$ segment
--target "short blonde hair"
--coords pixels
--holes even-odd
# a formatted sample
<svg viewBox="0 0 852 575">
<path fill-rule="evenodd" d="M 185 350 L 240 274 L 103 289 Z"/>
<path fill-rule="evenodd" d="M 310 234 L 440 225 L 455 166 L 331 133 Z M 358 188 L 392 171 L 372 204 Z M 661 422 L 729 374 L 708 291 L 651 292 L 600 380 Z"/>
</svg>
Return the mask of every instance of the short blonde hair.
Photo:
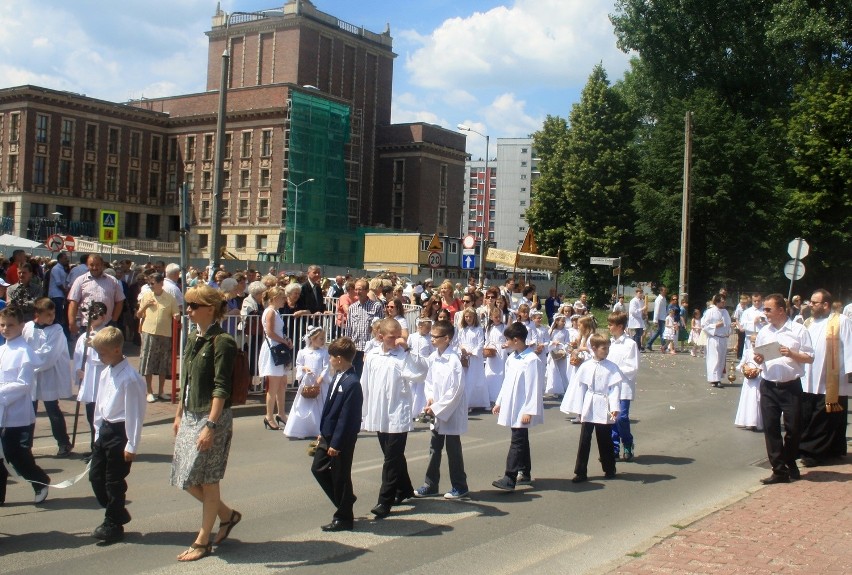
<svg viewBox="0 0 852 575">
<path fill-rule="evenodd" d="M 399 322 L 395 319 L 391 318 L 385 318 L 380 321 L 378 325 L 378 329 L 381 334 L 385 335 L 393 331 L 401 331 L 401 326 Z"/>
<path fill-rule="evenodd" d="M 196 303 L 212 307 L 214 312 L 213 321 L 218 321 L 223 317 L 226 310 L 227 303 L 224 294 L 220 291 L 206 284 L 197 284 L 186 291 L 185 301 L 188 303 Z"/>
<path fill-rule="evenodd" d="M 124 343 L 124 336 L 121 330 L 113 326 L 109 326 L 98 331 L 92 339 L 91 344 L 95 349 L 101 348 L 118 347 L 122 347 Z"/>
</svg>

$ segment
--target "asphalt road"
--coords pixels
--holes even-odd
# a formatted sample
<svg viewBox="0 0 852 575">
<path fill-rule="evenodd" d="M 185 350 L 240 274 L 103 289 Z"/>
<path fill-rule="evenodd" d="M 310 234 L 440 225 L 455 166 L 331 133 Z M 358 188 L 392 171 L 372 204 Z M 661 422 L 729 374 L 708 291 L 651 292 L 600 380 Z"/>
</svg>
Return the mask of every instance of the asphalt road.
<svg viewBox="0 0 852 575">
<path fill-rule="evenodd" d="M 303 573 L 361 573 L 382 574 L 460 572 L 473 574 L 546 573 L 597 573 L 655 542 L 663 534 L 748 493 L 766 473 L 763 434 L 736 429 L 733 424 L 740 386 L 711 389 L 704 380 L 703 360 L 684 355 L 670 356 L 643 353 L 636 399 L 631 408 L 637 455 L 632 463 L 619 462 L 617 479 L 604 481 L 593 444 L 588 484 L 571 484 L 580 426 L 570 424 L 555 402 L 547 402 L 546 422 L 531 432 L 534 485 L 509 493 L 496 492 L 489 484 L 502 474 L 510 434 L 489 415 L 475 415 L 462 445 L 472 498 L 468 501 L 417 500 L 397 508 L 389 518 L 377 521 L 369 514 L 380 484 L 381 454 L 375 437 L 363 433 L 357 445 L 353 477 L 357 497 L 355 532 L 326 535 L 318 527 L 331 519 L 332 507 L 310 475 L 306 441 L 292 441 L 263 428 L 259 405 L 238 409 L 231 455 L 222 490 L 224 499 L 243 513 L 243 521 L 213 556 L 193 564 L 178 564 L 174 557 L 192 542 L 200 519 L 200 506 L 189 495 L 168 485 L 172 443 L 169 409 L 150 410 L 143 436 L 141 453 L 129 476 L 129 510 L 133 516 L 124 542 L 103 547 L 88 535 L 103 519 L 86 480 L 68 489 L 54 489 L 42 507 L 31 504 L 31 490 L 19 480 L 9 482 L 6 507 L 0 508 L 0 574 L 53 572 L 68 575 L 99 573 L 268 573 L 293 570 Z M 34 452 L 54 481 L 70 478 L 84 469 L 80 459 L 54 459 L 55 445 L 42 418 Z M 409 435 L 407 454 L 413 482 L 419 486 L 425 469 L 429 435 L 424 428 Z M 441 490 L 450 489 L 445 475 Z"/>
</svg>

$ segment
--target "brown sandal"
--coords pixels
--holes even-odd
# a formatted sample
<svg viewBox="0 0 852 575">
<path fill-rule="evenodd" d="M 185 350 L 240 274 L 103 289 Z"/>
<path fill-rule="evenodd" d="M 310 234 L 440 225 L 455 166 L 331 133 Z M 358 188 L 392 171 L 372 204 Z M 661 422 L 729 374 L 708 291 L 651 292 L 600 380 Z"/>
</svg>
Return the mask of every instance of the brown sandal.
<svg viewBox="0 0 852 575">
<path fill-rule="evenodd" d="M 217 546 L 224 542 L 228 537 L 231 531 L 242 519 L 241 513 L 235 510 L 233 510 L 229 521 L 225 522 L 220 522 L 219 529 L 215 543 Z M 218 535 L 222 534 L 221 537 Z"/>
<path fill-rule="evenodd" d="M 179 562 L 185 562 L 196 561 L 208 556 L 212 553 L 212 545 L 208 543 L 207 545 L 195 543 L 192 543 L 189 548 L 180 554 L 177 558 Z"/>
</svg>

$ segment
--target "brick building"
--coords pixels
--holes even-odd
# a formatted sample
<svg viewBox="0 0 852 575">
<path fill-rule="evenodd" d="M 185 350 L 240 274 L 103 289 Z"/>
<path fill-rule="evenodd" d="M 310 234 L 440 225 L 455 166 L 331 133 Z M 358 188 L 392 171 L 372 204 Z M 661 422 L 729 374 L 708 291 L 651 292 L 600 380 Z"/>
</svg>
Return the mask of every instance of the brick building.
<svg viewBox="0 0 852 575">
<path fill-rule="evenodd" d="M 434 126 L 414 124 L 397 127 L 390 124 L 394 52 L 389 30 L 379 35 L 320 11 L 308 0 L 289 0 L 280 8 L 229 17 L 217 8 L 209 32 L 207 92 L 116 104 L 72 94 L 29 86 L 0 90 L 0 194 L 6 221 L 18 234 L 42 237 L 55 212 L 61 213 L 65 232 L 88 236 L 98 208 L 122 211 L 119 230 L 122 244 L 146 240 L 145 251 L 167 251 L 178 236 L 178 186 L 187 184 L 193 217 L 190 254 L 206 257 L 212 218 L 219 217 L 226 250 L 248 260 L 264 252 L 295 254 L 297 262 L 346 262 L 356 266 L 363 253 L 356 230 L 360 225 L 435 230 L 459 220 L 463 193 L 464 137 Z M 221 212 L 212 214 L 216 125 L 223 50 L 230 50 Z M 402 161 L 408 169 L 402 204 L 395 204 L 393 168 Z"/>
</svg>

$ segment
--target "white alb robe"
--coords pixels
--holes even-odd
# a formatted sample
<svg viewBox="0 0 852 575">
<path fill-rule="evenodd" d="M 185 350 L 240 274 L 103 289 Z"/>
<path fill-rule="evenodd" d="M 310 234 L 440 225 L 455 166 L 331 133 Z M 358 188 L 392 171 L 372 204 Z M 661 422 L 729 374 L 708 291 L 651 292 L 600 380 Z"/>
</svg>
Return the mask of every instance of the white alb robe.
<svg viewBox="0 0 852 575">
<path fill-rule="evenodd" d="M 490 402 L 485 379 L 484 360 L 483 355 L 484 337 L 482 329 L 477 325 L 462 328 L 457 335 L 458 353 L 467 352 L 468 356 L 468 366 L 463 368 L 465 383 L 465 392 L 467 396 L 467 403 L 469 408 L 490 408 Z"/>
<path fill-rule="evenodd" d="M 387 433 L 404 433 L 412 430 L 412 395 L 410 381 L 421 376 L 427 370 L 426 362 L 416 355 L 405 351 L 397 346 L 386 352 L 381 346 L 366 355 L 361 380 L 363 395 L 363 430 Z"/>
<path fill-rule="evenodd" d="M 506 339 L 503 335 L 505 324 L 500 324 L 493 325 L 488 329 L 484 347 L 494 349 L 497 353 L 492 357 L 486 357 L 484 364 L 485 380 L 490 402 L 495 402 L 501 390 L 504 374 L 507 352 L 504 346 Z"/>
<path fill-rule="evenodd" d="M 543 383 L 540 377 L 540 369 L 539 365 L 541 361 L 532 349 L 528 348 L 519 353 L 515 352 L 510 353 L 506 361 L 503 385 L 494 406 L 500 406 L 497 423 L 502 426 L 514 428 L 529 428 L 544 422 L 543 393 Z M 530 424 L 523 424 L 521 420 L 523 415 L 531 415 Z"/>
<path fill-rule="evenodd" d="M 610 413 L 620 411 L 621 384 L 623 377 L 617 365 L 607 359 L 601 360 L 593 359 L 580 366 L 572 378 L 572 385 L 576 382 L 577 393 L 572 395 L 569 413 L 579 413 L 582 422 L 602 424 L 608 424 L 615 423 Z"/>
<path fill-rule="evenodd" d="M 32 399 L 42 401 L 54 401 L 72 396 L 73 380 L 71 370 L 71 360 L 68 350 L 68 345 L 62 327 L 58 324 L 53 324 L 40 329 L 34 328 L 34 322 L 30 321 L 24 326 L 22 337 L 33 351 L 36 375 Z"/>
<path fill-rule="evenodd" d="M 409 335 L 408 340 L 408 345 L 411 353 L 420 357 L 423 361 L 428 363 L 428 359 L 434 350 L 432 345 L 430 336 L 425 336 L 415 332 Z M 412 414 L 419 415 L 423 410 L 426 404 L 425 385 L 424 381 L 425 373 L 422 377 L 416 378 L 410 381 L 412 392 Z"/>
<path fill-rule="evenodd" d="M 467 403 L 463 370 L 460 360 L 457 354 L 448 350 L 441 354 L 436 350 L 429 357 L 429 368 L 425 378 L 425 390 L 427 401 L 431 400 L 430 408 L 435 415 L 435 421 L 429 427 L 441 435 L 460 435 L 466 433 L 468 425 Z"/>
<path fill-rule="evenodd" d="M 826 394 L 826 334 L 830 318 L 826 317 L 818 320 L 814 319 L 807 329 L 809 333 L 814 351 L 814 361 L 810 364 L 805 364 L 805 377 L 802 381 L 803 391 L 812 394 Z M 852 386 L 849 382 L 848 375 L 852 370 L 852 322 L 841 314 L 839 326 L 839 335 L 840 353 L 838 370 L 840 383 L 839 396 L 847 396 L 852 395 Z"/>
<path fill-rule="evenodd" d="M 701 321 L 702 330 L 707 336 L 706 355 L 707 382 L 721 382 L 724 372 L 728 338 L 731 329 L 730 317 L 726 309 L 721 309 L 714 305 L 706 310 Z M 720 326 L 716 325 L 719 321 L 724 323 Z"/>
<path fill-rule="evenodd" d="M 741 427 L 754 427 L 761 430 L 763 426 L 759 402 L 760 402 L 760 384 L 761 376 L 759 372 L 755 378 L 747 378 L 743 372 L 744 377 L 737 411 L 735 417 L 735 425 Z M 745 349 L 741 360 L 737 367 L 738 370 L 742 372 L 747 363 L 752 367 L 756 366 L 753 349 Z"/>
</svg>

